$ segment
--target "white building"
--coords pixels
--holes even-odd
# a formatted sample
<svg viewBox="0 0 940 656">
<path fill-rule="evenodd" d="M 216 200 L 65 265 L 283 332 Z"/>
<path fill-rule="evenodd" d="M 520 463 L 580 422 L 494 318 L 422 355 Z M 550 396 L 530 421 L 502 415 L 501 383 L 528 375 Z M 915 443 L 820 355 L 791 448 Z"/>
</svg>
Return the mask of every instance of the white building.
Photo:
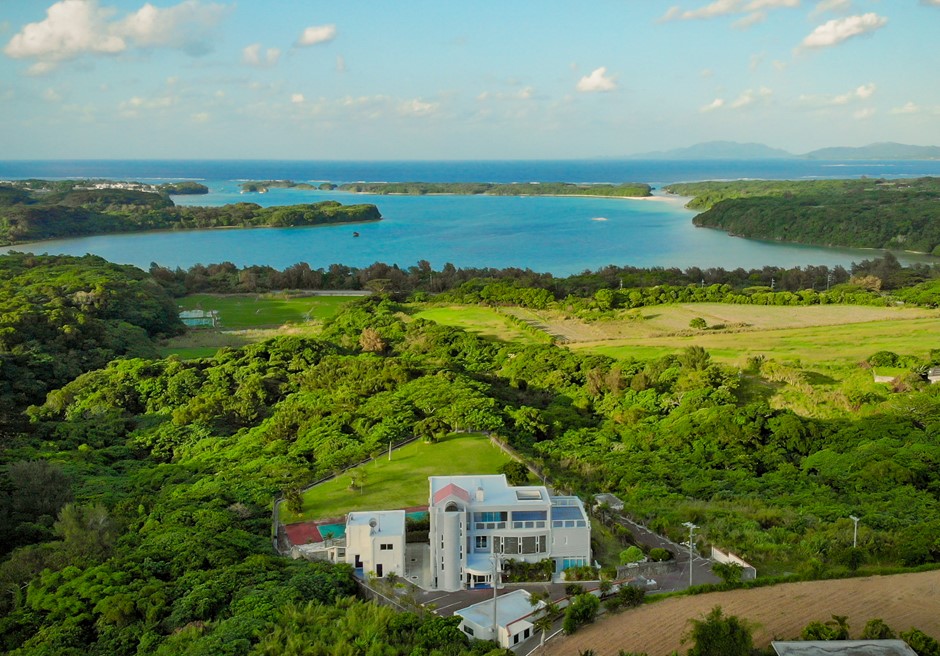
<svg viewBox="0 0 940 656">
<path fill-rule="evenodd" d="M 491 598 L 454 612 L 454 614 L 462 618 L 458 628 L 474 639 L 497 641 L 502 648 L 511 648 L 535 634 L 534 621 L 538 619 L 545 604 L 542 600 L 533 605 L 530 600 L 532 596 L 526 591 L 521 589 L 498 597 L 495 601 Z"/>
<path fill-rule="evenodd" d="M 347 517 L 346 528 L 345 562 L 360 568 L 365 572 L 372 572 L 378 577 L 384 577 L 393 572 L 399 576 L 404 576 L 405 532 L 405 510 L 400 510 L 388 511 L 350 512 Z"/>
<path fill-rule="evenodd" d="M 552 497 L 545 486 L 509 486 L 504 475 L 430 477 L 430 551 L 431 583 L 433 588 L 449 591 L 494 584 L 494 570 L 509 558 L 532 563 L 552 559 L 556 575 L 570 567 L 590 564 L 590 524 L 581 501 L 576 497 Z"/>
</svg>

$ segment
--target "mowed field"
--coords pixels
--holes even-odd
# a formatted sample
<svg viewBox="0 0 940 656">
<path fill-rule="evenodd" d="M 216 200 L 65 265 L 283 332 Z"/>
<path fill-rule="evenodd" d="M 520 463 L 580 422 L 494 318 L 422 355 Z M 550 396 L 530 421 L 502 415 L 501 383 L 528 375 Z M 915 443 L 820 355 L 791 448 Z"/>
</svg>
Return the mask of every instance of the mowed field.
<svg viewBox="0 0 940 656">
<path fill-rule="evenodd" d="M 544 652 L 548 656 L 576 656 L 590 648 L 599 656 L 616 656 L 619 650 L 646 652 L 651 656 L 667 656 L 677 649 L 683 655 L 690 645 L 682 643 L 682 636 L 688 632 L 688 619 L 701 617 L 718 605 L 726 615 L 735 615 L 755 624 L 755 646 L 766 646 L 774 639 L 798 639 L 801 629 L 813 621 L 827 621 L 834 615 L 846 615 L 852 638 L 858 637 L 867 621 L 873 618 L 881 618 L 897 632 L 917 628 L 934 637 L 940 637 L 940 570 L 931 572 L 837 580 L 793 583 L 761 588 L 672 598 L 602 618 L 573 635 L 549 641 Z"/>
<path fill-rule="evenodd" d="M 434 306 L 424 308 L 414 313 L 411 317 L 427 319 L 439 324 L 458 327 L 490 339 L 528 343 L 535 341 L 532 337 L 510 322 L 505 315 L 491 308 L 483 306 Z"/>
<path fill-rule="evenodd" d="M 356 468 L 365 471 L 365 481 L 361 490 L 351 491 L 351 475 L 349 471 L 310 489 L 303 496 L 303 510 L 299 515 L 288 511 L 285 504 L 281 504 L 281 520 L 285 523 L 342 516 L 349 512 L 381 508 L 392 509 L 427 505 L 429 495 L 428 476 L 483 474 L 497 474 L 502 466 L 510 461 L 510 457 L 483 435 L 474 433 L 450 435 L 435 443 L 428 443 L 418 440 L 392 452 L 391 460 L 383 455 Z"/>
<path fill-rule="evenodd" d="M 273 294 L 249 294 L 227 295 L 205 294 L 194 294 L 178 300 L 179 310 L 199 310 L 219 312 L 220 324 L 217 328 L 200 328 L 189 330 L 184 335 L 167 340 L 159 349 L 161 357 L 176 355 L 184 359 L 210 357 L 223 347 L 238 347 L 284 335 L 313 336 L 318 332 L 322 322 L 336 314 L 342 306 L 358 297 L 346 296 L 294 296 Z"/>
<path fill-rule="evenodd" d="M 279 326 L 287 323 L 303 323 L 311 321 L 321 321 L 336 314 L 341 306 L 353 299 L 347 296 L 294 296 L 273 294 L 228 295 L 196 294 L 184 297 L 177 302 L 181 310 L 200 309 L 206 311 L 218 311 L 222 329 L 234 330 Z"/>
<path fill-rule="evenodd" d="M 568 337 L 570 348 L 621 358 L 630 356 L 640 358 L 655 357 L 694 345 L 703 347 L 717 360 L 742 364 L 746 356 L 759 355 L 783 361 L 855 363 L 880 350 L 927 357 L 930 348 L 940 348 L 940 311 L 917 308 L 884 308 L 861 306 L 823 306 L 791 307 L 712 304 L 683 304 L 643 308 L 625 313 L 620 319 L 587 322 L 548 313 L 537 313 L 551 332 Z M 689 322 L 695 317 L 702 317 L 710 328 L 703 330 L 689 329 Z"/>
</svg>

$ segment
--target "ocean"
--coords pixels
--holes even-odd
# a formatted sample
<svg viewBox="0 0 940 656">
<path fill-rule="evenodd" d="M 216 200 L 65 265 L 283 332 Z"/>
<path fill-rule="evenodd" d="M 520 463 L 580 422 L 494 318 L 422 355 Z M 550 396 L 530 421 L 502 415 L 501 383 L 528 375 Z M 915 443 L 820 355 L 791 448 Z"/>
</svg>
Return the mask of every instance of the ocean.
<svg viewBox="0 0 940 656">
<path fill-rule="evenodd" d="M 334 199 L 346 203 L 376 203 L 384 218 L 377 223 L 299 228 L 160 232 L 97 236 L 18 245 L 15 250 L 81 255 L 92 252 L 113 261 L 147 268 L 152 261 L 171 268 L 228 261 L 240 266 L 265 265 L 283 268 L 302 261 L 316 268 L 336 263 L 357 267 L 382 262 L 408 267 L 426 259 L 437 269 L 449 262 L 459 267 L 520 267 L 564 276 L 610 265 L 748 268 L 767 266 L 844 265 L 878 256 L 874 250 L 820 248 L 733 238 L 719 231 L 695 228 L 680 199 L 636 200 L 631 199 L 461 196 L 376 196 L 312 190 L 272 189 L 266 194 L 240 194 L 241 180 L 288 179 L 307 182 L 406 181 L 447 182 L 647 182 L 657 189 L 670 182 L 729 179 L 897 178 L 940 175 L 939 161 L 869 162 L 825 162 L 808 160 L 714 161 L 613 160 L 450 162 L 403 161 L 350 162 L 166 160 L 0 161 L 0 179 L 31 178 L 100 178 L 143 181 L 194 180 L 210 186 L 209 195 L 173 197 L 178 204 L 213 205 L 246 201 L 268 206 Z M 937 258 L 901 253 L 900 260 L 935 262 Z"/>
</svg>

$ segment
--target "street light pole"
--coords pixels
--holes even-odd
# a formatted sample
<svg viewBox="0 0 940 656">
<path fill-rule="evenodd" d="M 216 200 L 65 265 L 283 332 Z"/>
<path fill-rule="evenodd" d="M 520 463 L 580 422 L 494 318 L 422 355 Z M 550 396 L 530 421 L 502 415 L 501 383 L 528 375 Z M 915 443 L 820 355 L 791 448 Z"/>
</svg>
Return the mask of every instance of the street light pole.
<svg viewBox="0 0 940 656">
<path fill-rule="evenodd" d="M 854 515 L 850 515 L 850 519 L 854 521 L 853 540 L 853 549 L 857 547 L 857 541 L 858 525 L 860 518 Z"/>
<path fill-rule="evenodd" d="M 689 587 L 692 587 L 693 583 L 693 530 L 699 527 L 690 522 L 684 522 L 683 525 L 689 529 Z"/>
</svg>

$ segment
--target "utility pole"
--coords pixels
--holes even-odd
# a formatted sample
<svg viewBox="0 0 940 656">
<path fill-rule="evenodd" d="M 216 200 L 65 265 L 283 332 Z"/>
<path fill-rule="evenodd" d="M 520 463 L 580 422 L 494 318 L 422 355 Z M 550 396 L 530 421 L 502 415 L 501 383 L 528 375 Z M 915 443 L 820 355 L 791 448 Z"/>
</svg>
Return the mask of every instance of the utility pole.
<svg viewBox="0 0 940 656">
<path fill-rule="evenodd" d="M 699 527 L 690 522 L 684 522 L 683 526 L 689 528 L 689 587 L 692 587 L 693 583 L 693 531 Z"/>
<path fill-rule="evenodd" d="M 853 549 L 857 547 L 857 541 L 858 525 L 860 518 L 854 515 L 850 515 L 850 519 L 854 521 L 853 540 Z"/>
<path fill-rule="evenodd" d="M 832 275 L 830 271 L 828 274 L 827 272 L 827 281 L 826 288 L 827 292 L 829 291 L 832 277 Z"/>
<path fill-rule="evenodd" d="M 389 442 L 388 455 L 388 460 L 391 461 L 392 457 L 392 441 Z"/>
</svg>

